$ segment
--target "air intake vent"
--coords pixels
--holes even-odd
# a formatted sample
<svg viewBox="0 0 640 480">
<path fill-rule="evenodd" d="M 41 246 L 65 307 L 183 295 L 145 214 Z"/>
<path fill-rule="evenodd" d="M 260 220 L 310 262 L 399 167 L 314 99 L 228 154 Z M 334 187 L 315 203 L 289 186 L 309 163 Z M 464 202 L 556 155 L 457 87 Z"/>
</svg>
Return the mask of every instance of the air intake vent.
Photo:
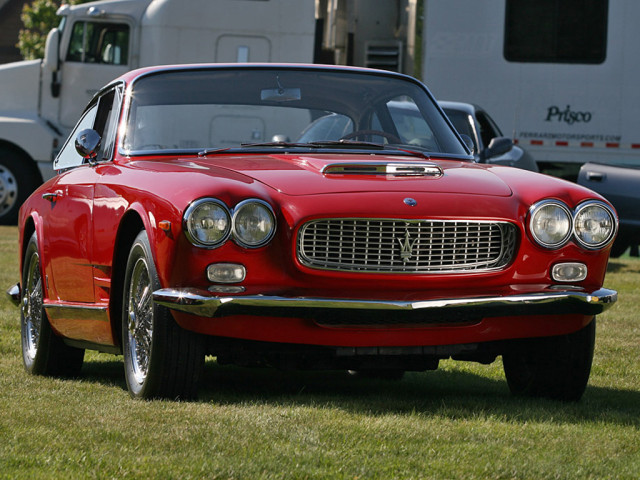
<svg viewBox="0 0 640 480">
<path fill-rule="evenodd" d="M 402 54 L 403 46 L 402 42 L 378 42 L 373 41 L 365 43 L 365 67 L 374 68 L 400 72 L 402 67 Z"/>
</svg>

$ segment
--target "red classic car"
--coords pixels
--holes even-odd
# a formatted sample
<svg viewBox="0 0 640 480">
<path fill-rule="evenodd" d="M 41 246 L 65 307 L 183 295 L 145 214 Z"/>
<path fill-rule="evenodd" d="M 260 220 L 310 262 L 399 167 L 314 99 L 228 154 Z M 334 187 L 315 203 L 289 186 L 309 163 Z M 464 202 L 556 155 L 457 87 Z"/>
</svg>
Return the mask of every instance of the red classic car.
<svg viewBox="0 0 640 480">
<path fill-rule="evenodd" d="M 39 188 L 22 206 L 19 219 L 22 281 L 7 292 L 21 308 L 23 360 L 28 373 L 75 376 L 81 369 L 85 348 L 123 355 L 127 387 L 134 398 L 194 398 L 206 354 L 215 356 L 219 364 L 256 365 L 308 369 L 340 369 L 398 378 L 403 372 L 435 369 L 444 358 L 490 363 L 502 355 L 507 382 L 512 393 L 572 400 L 580 398 L 588 382 L 593 353 L 596 316 L 616 301 L 617 293 L 602 287 L 618 220 L 610 203 L 588 189 L 537 173 L 477 162 L 423 84 L 405 75 L 367 69 L 296 65 L 250 64 L 151 67 L 130 72 L 103 88 L 90 103 L 54 163 L 59 175 Z M 350 132 L 297 141 L 308 126 L 325 116 L 346 118 Z M 400 101 L 412 107 L 388 109 Z"/>
</svg>

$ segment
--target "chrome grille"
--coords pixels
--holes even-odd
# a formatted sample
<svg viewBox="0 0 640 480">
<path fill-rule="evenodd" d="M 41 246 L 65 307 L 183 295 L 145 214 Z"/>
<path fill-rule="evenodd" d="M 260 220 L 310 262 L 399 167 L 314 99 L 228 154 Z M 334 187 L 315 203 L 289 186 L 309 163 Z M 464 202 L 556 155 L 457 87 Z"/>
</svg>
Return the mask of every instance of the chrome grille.
<svg viewBox="0 0 640 480">
<path fill-rule="evenodd" d="M 299 232 L 297 242 L 297 253 L 299 261 L 310 268 L 332 270 L 363 272 L 414 273 L 438 273 L 494 270 L 506 266 L 515 255 L 517 231 L 515 226 L 506 222 L 382 219 L 339 218 L 313 220 L 303 225 Z"/>
</svg>

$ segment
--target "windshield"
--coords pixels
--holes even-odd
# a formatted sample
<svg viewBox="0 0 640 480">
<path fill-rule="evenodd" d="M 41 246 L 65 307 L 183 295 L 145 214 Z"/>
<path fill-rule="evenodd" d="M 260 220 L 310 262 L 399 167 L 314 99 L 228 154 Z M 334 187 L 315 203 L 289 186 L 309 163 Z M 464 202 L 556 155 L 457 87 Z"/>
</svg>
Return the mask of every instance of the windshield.
<svg viewBox="0 0 640 480">
<path fill-rule="evenodd" d="M 165 71 L 140 78 L 133 85 L 125 132 L 121 145 L 125 154 L 133 155 L 225 149 L 242 148 L 276 148 L 281 145 L 294 148 L 309 146 L 338 148 L 356 143 L 366 149 L 366 143 L 405 147 L 426 152 L 467 156 L 466 151 L 424 88 L 419 84 L 401 76 L 316 68 L 245 68 L 193 69 Z"/>
</svg>

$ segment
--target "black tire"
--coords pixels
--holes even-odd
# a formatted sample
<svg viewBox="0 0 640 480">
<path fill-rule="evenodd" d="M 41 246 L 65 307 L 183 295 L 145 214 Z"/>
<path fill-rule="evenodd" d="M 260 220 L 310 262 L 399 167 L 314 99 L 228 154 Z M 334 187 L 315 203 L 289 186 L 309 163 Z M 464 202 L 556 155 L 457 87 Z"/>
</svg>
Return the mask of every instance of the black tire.
<svg viewBox="0 0 640 480">
<path fill-rule="evenodd" d="M 143 230 L 136 238 L 130 251 L 126 267 L 123 298 L 122 331 L 125 377 L 130 396 L 139 399 L 151 399 L 158 398 L 188 400 L 194 399 L 197 395 L 198 382 L 204 365 L 204 343 L 201 336 L 183 329 L 176 323 L 168 309 L 153 303 L 151 294 L 160 287 L 147 234 Z"/>
<path fill-rule="evenodd" d="M 615 258 L 622 256 L 632 243 L 632 236 L 628 235 L 623 232 L 619 232 L 618 236 L 614 242 L 610 251 L 610 257 Z"/>
<path fill-rule="evenodd" d="M 592 363 L 595 341 L 596 322 L 595 317 L 586 327 L 572 334 L 554 337 L 530 339 L 517 343 L 516 348 L 503 355 L 503 363 L 505 374 L 510 390 L 513 394 L 535 397 L 543 397 L 565 401 L 577 401 L 582 397 L 587 385 Z"/>
<path fill-rule="evenodd" d="M 5 225 L 13 225 L 17 223 L 18 213 L 20 207 L 28 197 L 38 186 L 41 182 L 41 177 L 37 168 L 29 158 L 16 152 L 10 148 L 0 147 L 0 224 Z"/>
<path fill-rule="evenodd" d="M 34 233 L 30 239 L 25 253 L 22 277 L 21 335 L 23 361 L 26 371 L 35 375 L 70 377 L 78 375 L 82 366 L 84 355 L 84 349 L 73 348 L 64 344 L 63 340 L 54 333 L 50 325 L 43 306 L 43 293 L 41 266 L 36 234 Z"/>
</svg>

